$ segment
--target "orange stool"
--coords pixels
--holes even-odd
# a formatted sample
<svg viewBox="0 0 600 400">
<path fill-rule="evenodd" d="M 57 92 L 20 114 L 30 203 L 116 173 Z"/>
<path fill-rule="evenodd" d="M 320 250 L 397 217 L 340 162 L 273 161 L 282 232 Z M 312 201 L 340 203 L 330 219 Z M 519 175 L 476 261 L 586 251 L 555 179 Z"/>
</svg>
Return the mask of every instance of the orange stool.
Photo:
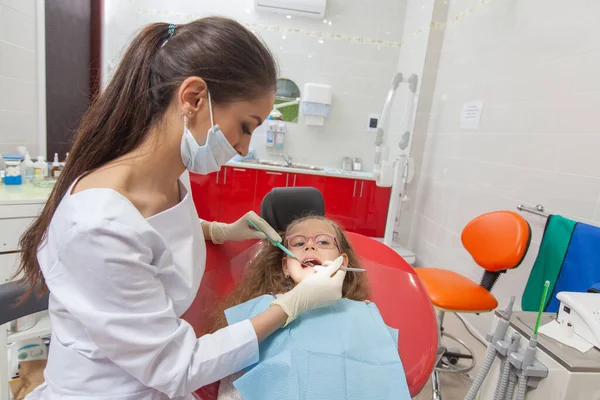
<svg viewBox="0 0 600 400">
<path fill-rule="evenodd" d="M 462 341 L 445 332 L 443 328 L 443 320 L 445 312 L 479 313 L 492 311 L 499 305 L 491 291 L 501 273 L 519 266 L 523 260 L 529 246 L 532 231 L 526 220 L 517 213 L 509 211 L 495 211 L 478 216 L 466 225 L 461 236 L 462 244 L 472 257 L 476 264 L 485 270 L 480 285 L 457 273 L 447 270 L 435 268 L 417 268 L 416 271 L 437 311 L 439 337 L 447 337 L 461 344 L 471 354 L 464 354 L 448 350 L 442 346 L 438 349 L 438 362 L 433 374 L 434 399 L 441 399 L 439 384 L 439 372 L 467 373 L 475 364 L 472 350 Z M 472 359 L 471 365 L 464 367 L 456 366 L 457 361 L 462 358 Z"/>
</svg>

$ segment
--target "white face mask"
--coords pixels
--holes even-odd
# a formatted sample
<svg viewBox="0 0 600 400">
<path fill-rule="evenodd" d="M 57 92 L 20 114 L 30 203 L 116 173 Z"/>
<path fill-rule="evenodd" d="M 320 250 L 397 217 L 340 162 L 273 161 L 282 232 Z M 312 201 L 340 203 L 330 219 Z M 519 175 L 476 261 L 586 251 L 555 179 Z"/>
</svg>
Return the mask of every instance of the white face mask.
<svg viewBox="0 0 600 400">
<path fill-rule="evenodd" d="M 199 145 L 188 128 L 187 123 L 187 118 L 184 114 L 184 130 L 181 145 L 181 156 L 183 163 L 190 172 L 205 175 L 210 173 L 219 171 L 221 167 L 234 157 L 238 153 L 229 142 L 222 132 L 218 125 L 214 125 L 210 92 L 209 91 L 208 96 L 211 127 L 208 132 L 206 141 L 203 147 Z"/>
</svg>

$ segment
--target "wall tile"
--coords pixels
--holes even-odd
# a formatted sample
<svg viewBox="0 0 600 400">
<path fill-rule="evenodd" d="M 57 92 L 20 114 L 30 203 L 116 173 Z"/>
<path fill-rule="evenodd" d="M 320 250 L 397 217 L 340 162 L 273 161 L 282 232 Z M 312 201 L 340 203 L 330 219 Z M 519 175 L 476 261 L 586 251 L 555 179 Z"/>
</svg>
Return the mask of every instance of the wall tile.
<svg viewBox="0 0 600 400">
<path fill-rule="evenodd" d="M 8 6 L 4 6 L 0 4 L 0 41 L 8 42 L 31 51 L 35 50 L 35 41 L 36 29 L 24 29 L 24 27 L 32 26 L 33 24 L 34 18 L 12 8 Z"/>
<path fill-rule="evenodd" d="M 36 80 L 37 69 L 35 52 L 18 47 L 6 42 L 0 41 L 0 75 L 13 78 L 30 81 L 31 82 Z"/>
<path fill-rule="evenodd" d="M 13 9 L 19 12 L 28 17 L 33 18 L 35 17 L 36 7 L 36 0 L 0 0 L 0 5 L 4 5 Z"/>
<path fill-rule="evenodd" d="M 0 93 L 2 94 L 0 97 L 0 110 L 27 112 L 31 112 L 37 107 L 37 95 L 35 83 L 17 80 L 0 76 Z"/>
</svg>

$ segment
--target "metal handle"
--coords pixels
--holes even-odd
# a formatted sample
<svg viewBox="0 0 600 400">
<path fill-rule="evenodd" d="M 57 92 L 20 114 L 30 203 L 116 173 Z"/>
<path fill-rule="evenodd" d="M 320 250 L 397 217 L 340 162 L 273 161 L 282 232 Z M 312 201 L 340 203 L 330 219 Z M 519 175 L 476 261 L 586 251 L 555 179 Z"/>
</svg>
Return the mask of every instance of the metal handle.
<svg viewBox="0 0 600 400">
<path fill-rule="evenodd" d="M 358 182 L 354 181 L 353 196 L 354 197 L 355 197 L 356 187 L 356 183 Z"/>
<path fill-rule="evenodd" d="M 363 191 L 364 181 L 361 182 L 360 196 L 362 199 Z"/>
<path fill-rule="evenodd" d="M 227 177 L 227 168 L 224 168 L 224 185 L 226 185 Z"/>
<path fill-rule="evenodd" d="M 296 180 L 297 176 L 298 175 L 294 174 L 294 181 L 293 185 L 295 188 L 296 184 Z"/>
<path fill-rule="evenodd" d="M 273 172 L 267 171 L 266 174 L 273 175 L 282 175 L 282 173 L 278 172 Z"/>
<path fill-rule="evenodd" d="M 238 168 L 233 168 L 234 171 L 244 172 L 248 171 L 246 169 Z"/>
<path fill-rule="evenodd" d="M 289 175 L 288 173 L 286 176 L 286 187 L 288 187 Z"/>
</svg>

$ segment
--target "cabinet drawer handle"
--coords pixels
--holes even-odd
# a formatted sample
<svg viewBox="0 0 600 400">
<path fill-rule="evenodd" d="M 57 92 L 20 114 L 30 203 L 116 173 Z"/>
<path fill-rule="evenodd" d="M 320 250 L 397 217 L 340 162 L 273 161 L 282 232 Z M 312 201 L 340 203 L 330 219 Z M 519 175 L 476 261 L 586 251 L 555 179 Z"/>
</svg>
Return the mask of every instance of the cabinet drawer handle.
<svg viewBox="0 0 600 400">
<path fill-rule="evenodd" d="M 294 180 L 293 185 L 295 188 L 296 184 L 296 181 L 297 175 L 294 175 Z"/>
<path fill-rule="evenodd" d="M 224 168 L 224 185 L 226 185 L 227 177 L 227 168 Z"/>
<path fill-rule="evenodd" d="M 361 182 L 360 196 L 362 199 L 363 191 L 364 181 Z"/>
<path fill-rule="evenodd" d="M 238 168 L 233 168 L 234 171 L 244 172 L 248 171 L 246 169 Z"/>
<path fill-rule="evenodd" d="M 283 175 L 283 174 L 279 172 L 275 172 L 267 171 L 266 174 L 273 175 L 279 175 L 279 176 Z"/>
<path fill-rule="evenodd" d="M 358 182 L 354 181 L 353 196 L 354 197 L 355 197 L 356 187 L 356 183 Z"/>
</svg>

